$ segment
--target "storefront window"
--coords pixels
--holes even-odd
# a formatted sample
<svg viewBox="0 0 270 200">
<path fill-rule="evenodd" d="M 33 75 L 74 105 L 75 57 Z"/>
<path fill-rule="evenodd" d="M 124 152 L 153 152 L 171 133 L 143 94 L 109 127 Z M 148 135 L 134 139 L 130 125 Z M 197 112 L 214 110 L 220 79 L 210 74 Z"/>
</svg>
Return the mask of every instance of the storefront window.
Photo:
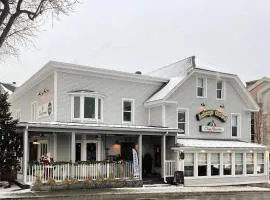
<svg viewBox="0 0 270 200">
<path fill-rule="evenodd" d="M 257 167 L 256 171 L 257 169 L 257 174 L 263 174 L 264 172 L 264 153 L 257 153 Z"/>
<path fill-rule="evenodd" d="M 240 175 L 243 174 L 243 153 L 235 153 L 235 173 L 236 175 Z"/>
<path fill-rule="evenodd" d="M 232 154 L 230 153 L 224 153 L 223 156 L 223 175 L 232 175 Z"/>
<path fill-rule="evenodd" d="M 247 174 L 254 174 L 254 157 L 253 153 L 247 153 L 246 156 L 246 166 Z"/>
<path fill-rule="evenodd" d="M 194 176 L 194 153 L 187 153 L 185 154 L 184 167 L 184 175 L 185 177 L 189 177 Z"/>
<path fill-rule="evenodd" d="M 218 153 L 212 153 L 211 156 L 211 176 L 216 176 L 220 174 L 220 154 Z"/>
<path fill-rule="evenodd" d="M 198 153 L 198 176 L 207 176 L 207 153 Z"/>
</svg>

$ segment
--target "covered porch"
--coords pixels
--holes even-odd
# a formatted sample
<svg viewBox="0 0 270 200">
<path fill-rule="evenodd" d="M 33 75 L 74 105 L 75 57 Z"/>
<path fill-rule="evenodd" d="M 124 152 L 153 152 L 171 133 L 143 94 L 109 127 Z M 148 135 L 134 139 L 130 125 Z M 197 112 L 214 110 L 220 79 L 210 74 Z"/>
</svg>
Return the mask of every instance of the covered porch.
<svg viewBox="0 0 270 200">
<path fill-rule="evenodd" d="M 115 125 L 93 124 L 70 123 L 50 122 L 20 122 L 18 125 L 18 131 L 22 133 L 23 137 L 24 155 L 22 159 L 22 172 L 18 175 L 18 179 L 22 179 L 25 184 L 33 184 L 38 176 L 42 182 L 47 182 L 51 180 L 58 182 L 74 179 L 80 181 L 103 179 L 137 179 L 142 180 L 144 176 L 151 174 L 157 174 L 165 179 L 168 173 L 174 166 L 173 157 L 174 152 L 169 148 L 175 144 L 178 129 L 174 129 L 154 127 Z M 41 162 L 41 158 L 48 154 L 52 162 L 48 163 Z"/>
</svg>

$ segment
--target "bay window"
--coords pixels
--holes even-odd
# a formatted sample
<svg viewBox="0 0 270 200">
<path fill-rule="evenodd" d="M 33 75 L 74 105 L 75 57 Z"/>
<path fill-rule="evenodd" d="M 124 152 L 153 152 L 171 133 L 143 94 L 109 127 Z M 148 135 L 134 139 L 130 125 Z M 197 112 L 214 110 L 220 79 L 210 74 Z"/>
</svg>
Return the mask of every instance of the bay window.
<svg viewBox="0 0 270 200">
<path fill-rule="evenodd" d="M 83 94 L 79 94 L 77 95 L 73 95 L 71 99 L 72 101 L 71 105 L 72 109 L 72 120 L 75 121 L 101 121 L 102 119 L 102 105 L 103 99 L 98 95 L 91 95 Z"/>
</svg>

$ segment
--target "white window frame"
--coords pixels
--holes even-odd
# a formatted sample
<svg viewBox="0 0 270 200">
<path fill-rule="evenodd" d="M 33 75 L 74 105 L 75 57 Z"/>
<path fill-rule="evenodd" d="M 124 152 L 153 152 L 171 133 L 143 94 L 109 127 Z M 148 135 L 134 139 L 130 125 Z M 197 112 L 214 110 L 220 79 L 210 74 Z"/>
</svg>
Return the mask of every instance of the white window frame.
<svg viewBox="0 0 270 200">
<path fill-rule="evenodd" d="M 71 119 L 72 121 L 89 122 L 103 122 L 103 101 L 104 101 L 102 96 L 98 95 L 82 94 L 73 94 L 71 97 Z M 84 118 L 84 103 L 85 97 L 95 98 L 95 111 L 94 118 Z M 79 118 L 75 118 L 74 115 L 74 97 L 80 97 L 80 116 Z M 100 115 L 101 113 L 101 119 L 98 119 L 98 99 L 102 100 L 101 101 L 101 110 Z"/>
<path fill-rule="evenodd" d="M 223 159 L 222 166 L 223 164 L 222 171 L 222 176 L 228 177 L 226 176 L 232 176 L 234 172 L 233 171 L 234 166 L 233 163 L 233 153 L 231 152 L 223 152 L 222 157 L 223 155 L 222 161 Z M 225 165 L 230 165 L 231 167 L 231 174 L 229 174 L 225 175 L 224 173 L 224 169 Z M 230 154 L 231 159 L 230 160 L 230 164 L 226 164 L 224 161 L 224 155 L 226 154 Z"/>
<path fill-rule="evenodd" d="M 205 77 L 203 77 L 199 76 L 201 77 L 196 77 L 196 97 L 199 98 L 207 98 L 207 78 Z M 197 80 L 202 79 L 203 81 L 203 96 L 198 96 L 198 87 L 199 87 L 198 83 L 199 81 Z"/>
<path fill-rule="evenodd" d="M 196 156 L 195 152 L 188 152 L 185 154 L 192 154 L 193 156 L 193 165 L 187 165 L 184 159 L 184 168 L 187 166 L 193 166 L 193 176 L 184 176 L 187 177 L 195 177 L 195 166 L 196 168 L 195 163 L 195 156 Z"/>
<path fill-rule="evenodd" d="M 231 134 L 231 138 L 240 138 L 241 136 L 241 114 L 239 113 L 231 113 L 230 126 L 231 132 L 230 130 Z M 232 126 L 233 120 L 232 122 L 233 116 L 237 116 L 237 136 L 233 136 L 232 133 Z"/>
<path fill-rule="evenodd" d="M 238 151 L 234 152 L 234 159 L 233 157 L 234 161 L 234 175 L 237 176 L 244 176 L 245 174 L 244 169 L 246 164 L 245 161 L 245 156 L 246 154 L 242 152 Z M 237 164 L 236 161 L 236 154 L 242 154 L 242 164 Z M 242 174 L 236 174 L 236 166 L 242 166 Z"/>
<path fill-rule="evenodd" d="M 216 82 L 216 100 L 225 100 L 225 81 L 220 79 L 217 79 Z M 218 89 L 217 86 L 217 85 L 219 81 L 222 83 L 222 89 Z M 221 98 L 218 98 L 217 93 L 218 90 L 221 90 Z"/>
<path fill-rule="evenodd" d="M 177 108 L 177 118 L 176 116 L 177 124 L 177 129 L 178 127 L 179 122 L 178 119 L 178 113 L 180 112 L 184 112 L 185 114 L 186 121 L 185 124 L 185 132 L 184 134 L 180 133 L 180 135 L 189 135 L 189 109 L 187 108 Z"/>
<path fill-rule="evenodd" d="M 122 98 L 121 114 L 122 116 L 122 124 L 134 124 L 135 122 L 135 99 L 127 98 Z M 124 103 L 125 101 L 130 102 L 131 102 L 131 121 L 124 121 Z"/>
<path fill-rule="evenodd" d="M 37 101 L 33 101 L 31 104 L 31 121 L 36 121 L 37 119 Z M 35 112 L 33 109 L 35 106 Z M 33 115 L 34 113 L 34 117 Z"/>
</svg>

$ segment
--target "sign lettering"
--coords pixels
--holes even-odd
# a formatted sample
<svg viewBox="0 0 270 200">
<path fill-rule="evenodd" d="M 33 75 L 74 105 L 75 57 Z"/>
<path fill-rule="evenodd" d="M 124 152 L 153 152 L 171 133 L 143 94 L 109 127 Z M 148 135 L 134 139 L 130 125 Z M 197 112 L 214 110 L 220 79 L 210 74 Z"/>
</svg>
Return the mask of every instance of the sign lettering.
<svg viewBox="0 0 270 200">
<path fill-rule="evenodd" d="M 221 122 L 226 122 L 227 118 L 227 116 L 223 113 L 217 110 L 203 110 L 205 111 L 201 111 L 201 112 L 196 114 L 196 119 L 199 121 L 203 119 L 204 118 L 210 117 L 214 117 L 218 118 Z"/>
</svg>

